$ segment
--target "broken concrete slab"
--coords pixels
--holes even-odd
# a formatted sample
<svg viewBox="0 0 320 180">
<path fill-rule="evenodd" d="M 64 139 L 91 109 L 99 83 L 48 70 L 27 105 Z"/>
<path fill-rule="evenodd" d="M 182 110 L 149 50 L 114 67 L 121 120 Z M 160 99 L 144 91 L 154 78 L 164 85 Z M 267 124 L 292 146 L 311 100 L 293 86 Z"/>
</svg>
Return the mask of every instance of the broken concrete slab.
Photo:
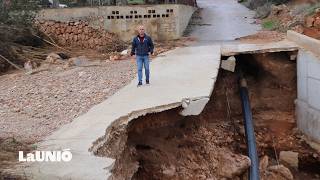
<svg viewBox="0 0 320 180">
<path fill-rule="evenodd" d="M 295 168 L 298 168 L 299 161 L 298 159 L 299 153 L 290 151 L 281 151 L 279 157 L 280 162 L 286 165 L 288 165 Z"/>
<path fill-rule="evenodd" d="M 221 68 L 225 70 L 233 72 L 235 71 L 236 63 L 236 58 L 234 56 L 230 56 L 230 57 L 227 58 L 229 59 L 221 61 Z"/>
<path fill-rule="evenodd" d="M 232 43 L 224 44 L 221 46 L 221 50 L 222 56 L 232 56 L 240 54 L 249 54 L 260 53 L 273 52 L 290 51 L 294 51 L 298 50 L 298 45 L 295 43 L 291 41 L 287 40 L 282 40 L 284 41 L 273 42 L 261 44 L 238 43 L 230 44 Z"/>
<path fill-rule="evenodd" d="M 115 159 L 109 158 L 95 157 L 89 149 L 93 150 L 99 147 L 109 137 L 105 130 L 113 123 L 118 123 L 122 126 L 126 126 L 129 121 L 133 119 L 148 113 L 158 112 L 181 106 L 184 99 L 189 99 L 192 101 L 203 98 L 209 98 L 213 90 L 220 64 L 220 46 L 214 45 L 212 46 L 202 46 L 178 48 L 152 61 L 151 66 L 151 85 L 136 88 L 136 79 L 105 101 L 93 107 L 85 114 L 75 119 L 69 124 L 65 125 L 48 137 L 42 142 L 38 144 L 38 150 L 45 150 L 52 151 L 56 150 L 69 149 L 73 155 L 73 159 L 69 162 L 60 162 L 56 163 L 48 162 L 37 162 L 30 164 L 26 164 L 25 172 L 29 178 L 36 179 L 107 179 L 110 175 L 110 170 Z M 199 110 L 205 105 L 204 101 L 201 101 Z M 99 138 L 94 147 L 93 143 Z"/>
<path fill-rule="evenodd" d="M 313 53 L 318 56 L 320 56 L 320 52 L 319 49 L 320 45 L 320 41 L 311 37 L 301 34 L 291 30 L 290 30 L 288 31 L 287 32 L 287 39 L 291 41 L 296 43 L 300 47 L 312 52 Z"/>
<path fill-rule="evenodd" d="M 208 97 L 203 97 L 205 98 L 202 98 L 194 100 L 183 101 L 182 103 L 182 107 L 184 108 L 180 113 L 181 115 L 186 116 L 195 115 L 199 115 L 203 110 L 206 104 L 208 103 L 209 99 Z"/>
</svg>

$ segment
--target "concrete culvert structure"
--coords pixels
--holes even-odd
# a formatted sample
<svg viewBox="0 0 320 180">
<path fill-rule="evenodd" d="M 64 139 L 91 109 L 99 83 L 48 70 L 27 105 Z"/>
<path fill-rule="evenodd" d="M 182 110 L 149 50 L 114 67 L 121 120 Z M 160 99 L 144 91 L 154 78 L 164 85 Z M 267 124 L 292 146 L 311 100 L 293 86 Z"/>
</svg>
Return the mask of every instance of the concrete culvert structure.
<svg viewBox="0 0 320 180">
<path fill-rule="evenodd" d="M 318 177 L 317 173 L 310 166 L 314 168 L 319 168 L 319 164 L 313 163 L 319 161 L 313 155 L 318 153 L 303 142 L 301 133 L 296 128 L 295 105 L 295 101 L 297 97 L 297 73 L 296 60 L 291 57 L 296 57 L 297 51 L 292 51 L 288 52 L 265 53 L 257 54 L 243 54 L 236 56 L 238 66 L 242 68 L 248 81 L 248 84 L 255 128 L 255 132 L 257 139 L 258 152 L 260 157 L 266 155 L 272 159 L 273 165 L 281 163 L 290 169 L 294 177 L 298 179 L 303 178 L 311 179 Z M 299 160 L 299 167 L 293 167 L 280 160 L 279 154 L 284 151 L 297 152 Z M 265 162 L 262 158 L 260 161 L 260 177 L 263 179 L 275 179 L 268 172 L 270 168 L 261 169 L 261 165 Z M 240 148 L 243 153 L 246 148 Z M 272 162 L 268 165 L 272 167 Z M 288 175 L 285 179 L 290 179 Z M 286 171 L 284 169 L 280 171 Z"/>
<path fill-rule="evenodd" d="M 112 179 L 173 179 L 186 178 L 193 179 L 224 178 L 247 178 L 247 172 L 250 162 L 247 153 L 242 117 L 241 104 L 236 74 L 221 69 L 212 95 L 207 105 L 200 115 L 184 117 L 179 114 L 182 108 L 180 107 L 139 117 L 131 121 L 125 131 L 123 139 L 123 151 L 116 149 L 110 151 L 109 147 L 117 146 L 118 140 L 116 145 L 111 141 L 96 151 L 99 156 L 110 156 L 116 159 L 112 172 Z M 253 54 L 242 54 L 236 56 L 238 66 L 242 68 L 248 84 L 257 142 L 257 149 L 260 160 L 260 179 L 292 179 L 293 177 L 314 178 L 318 177 L 314 170 L 319 167 L 319 159 L 313 155 L 317 153 L 301 140 L 301 134 L 296 130 L 295 109 L 294 102 L 297 96 L 296 79 L 296 61 L 289 60 L 291 55 L 298 52 L 284 52 Z M 280 151 L 293 151 L 299 153 L 299 168 L 278 165 Z M 265 158 L 269 159 L 266 164 Z"/>
</svg>

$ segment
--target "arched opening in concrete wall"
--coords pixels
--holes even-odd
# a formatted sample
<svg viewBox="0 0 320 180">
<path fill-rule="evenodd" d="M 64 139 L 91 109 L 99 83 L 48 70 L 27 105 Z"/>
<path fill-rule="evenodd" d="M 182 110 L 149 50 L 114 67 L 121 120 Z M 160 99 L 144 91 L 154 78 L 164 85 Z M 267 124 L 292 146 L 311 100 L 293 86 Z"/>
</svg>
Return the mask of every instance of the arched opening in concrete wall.
<svg viewBox="0 0 320 180">
<path fill-rule="evenodd" d="M 231 72 L 220 69 L 218 78 L 210 100 L 201 114 L 197 116 L 180 116 L 181 107 L 140 117 L 131 121 L 125 131 L 125 135 L 121 137 L 123 143 L 116 141 L 112 142 L 113 138 L 97 151 L 97 155 L 113 157 L 116 161 L 112 171 L 114 179 L 204 179 L 217 178 L 246 179 L 248 165 L 245 156 L 247 152 L 240 100 L 236 73 Z M 315 179 L 319 178 L 320 154 L 308 146 L 303 139 L 303 135 L 299 133 L 296 127 L 294 102 L 297 97 L 296 72 L 296 63 L 294 59 L 296 52 L 278 52 L 276 53 L 250 54 L 236 55 L 237 68 L 241 68 L 247 80 L 255 128 L 260 165 L 261 177 L 267 179 L 292 179 Z M 286 155 L 292 151 L 290 158 L 294 162 L 286 161 Z M 108 147 L 114 147 L 111 151 Z M 113 134 L 119 136 L 118 132 Z"/>
</svg>

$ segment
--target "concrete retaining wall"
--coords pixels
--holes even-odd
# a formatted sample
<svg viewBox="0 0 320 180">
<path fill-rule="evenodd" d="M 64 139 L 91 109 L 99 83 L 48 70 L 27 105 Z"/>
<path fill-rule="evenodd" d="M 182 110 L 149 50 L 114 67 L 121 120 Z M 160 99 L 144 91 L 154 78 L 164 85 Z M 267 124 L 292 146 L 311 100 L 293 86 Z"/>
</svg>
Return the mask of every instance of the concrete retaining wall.
<svg viewBox="0 0 320 180">
<path fill-rule="evenodd" d="M 157 40 L 163 40 L 176 39 L 181 37 L 192 15 L 196 8 L 190 6 L 175 4 L 166 4 L 164 5 L 153 5 L 131 6 L 113 6 L 93 7 L 75 8 L 53 9 L 48 9 L 40 11 L 37 17 L 38 20 L 50 20 L 64 22 L 77 21 L 81 20 L 89 22 L 90 27 L 98 28 L 103 28 L 108 31 L 118 34 L 121 39 L 129 42 L 136 33 L 137 26 L 141 24 L 145 25 L 147 33 Z"/>
<path fill-rule="evenodd" d="M 298 44 L 300 48 L 298 53 L 297 66 L 297 89 L 298 93 L 296 102 L 296 106 L 297 124 L 299 129 L 304 133 L 314 140 L 320 143 L 320 55 L 317 53 L 320 53 L 320 41 L 292 31 L 289 31 L 287 37 L 289 40 L 293 41 Z"/>
</svg>

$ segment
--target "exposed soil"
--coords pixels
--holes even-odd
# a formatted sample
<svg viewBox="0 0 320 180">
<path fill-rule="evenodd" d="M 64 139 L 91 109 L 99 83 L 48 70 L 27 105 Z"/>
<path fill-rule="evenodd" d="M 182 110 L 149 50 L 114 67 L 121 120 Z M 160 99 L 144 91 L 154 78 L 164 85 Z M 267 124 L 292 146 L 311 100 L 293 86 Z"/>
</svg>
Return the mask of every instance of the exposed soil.
<svg viewBox="0 0 320 180">
<path fill-rule="evenodd" d="M 184 117 L 179 115 L 180 107 L 159 113 L 151 114 L 132 120 L 127 127 L 127 138 L 123 152 L 118 151 L 113 154 L 116 161 L 113 171 L 113 179 L 119 179 L 219 179 L 229 177 L 221 171 L 224 154 L 230 154 L 234 156 L 241 154 L 246 154 L 246 148 L 240 100 L 238 91 L 237 78 L 235 74 L 221 70 L 213 93 L 209 102 L 202 113 L 198 116 L 192 116 Z M 302 139 L 302 135 L 295 129 L 294 102 L 296 95 L 296 61 L 290 61 L 287 53 L 268 53 L 253 55 L 242 55 L 237 57 L 239 66 L 243 69 L 248 83 L 255 128 L 259 158 L 268 155 L 270 159 L 267 170 L 261 170 L 262 179 L 290 179 L 290 175 L 284 166 L 276 166 L 280 151 L 293 151 L 299 153 L 299 169 L 290 168 L 295 178 L 319 179 L 320 154 L 310 148 Z M 238 169 L 238 173 L 230 175 L 232 179 L 246 179 L 246 172 Z M 227 169 L 232 169 L 231 165 L 242 166 L 244 159 L 240 160 L 230 159 Z M 282 173 L 275 173 L 275 169 L 282 169 Z M 109 155 L 101 150 L 99 155 Z"/>
<path fill-rule="evenodd" d="M 257 33 L 252 35 L 245 36 L 240 38 L 235 39 L 238 40 L 243 43 L 266 43 L 275 42 L 279 41 L 284 40 L 286 35 L 283 33 L 275 31 L 262 30 Z"/>
<path fill-rule="evenodd" d="M 308 36 L 311 37 L 312 37 L 316 39 L 320 39 L 320 29 L 310 28 L 304 28 L 304 29 L 303 33 Z"/>
<path fill-rule="evenodd" d="M 308 174 L 309 179 L 319 179 L 319 174 L 320 163 L 319 154 L 315 150 L 309 147 L 303 139 L 302 141 L 303 135 L 299 133 L 296 127 L 294 106 L 294 101 L 296 98 L 296 66 L 294 61 L 290 61 L 286 53 L 271 53 L 267 54 L 245 55 L 238 57 L 244 64 L 245 70 L 248 75 L 247 77 L 255 126 L 256 138 L 258 147 L 258 151 L 260 155 L 266 154 L 275 161 L 279 156 L 279 151 L 293 151 L 299 153 L 299 171 L 291 169 L 296 179 L 300 179 L 299 177 L 303 174 Z M 242 145 L 241 149 L 244 153 L 246 148 Z M 243 130 L 239 131 L 243 134 Z"/>
<path fill-rule="evenodd" d="M 299 33 L 301 33 L 316 39 L 320 39 L 320 6 L 319 1 L 305 0 L 293 0 L 281 5 L 269 7 L 270 13 L 266 18 L 262 20 L 262 25 L 268 21 L 269 25 L 265 25 L 267 29 L 275 30 L 279 32 L 286 33 L 287 30 L 293 30 Z"/>
</svg>

